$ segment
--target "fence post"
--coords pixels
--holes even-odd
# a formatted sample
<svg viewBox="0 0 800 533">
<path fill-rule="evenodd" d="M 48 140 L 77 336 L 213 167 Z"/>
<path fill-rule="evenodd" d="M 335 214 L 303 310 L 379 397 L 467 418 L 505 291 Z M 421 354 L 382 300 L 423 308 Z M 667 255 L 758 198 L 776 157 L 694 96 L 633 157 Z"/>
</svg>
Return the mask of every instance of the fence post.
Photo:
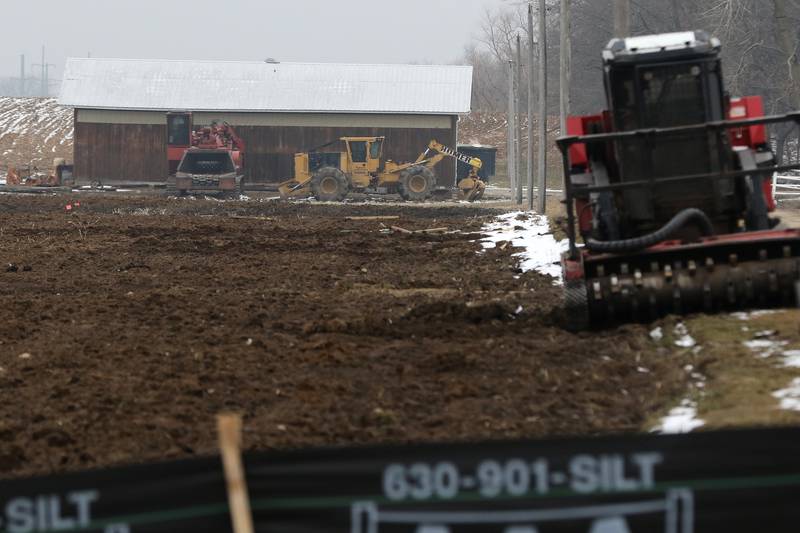
<svg viewBox="0 0 800 533">
<path fill-rule="evenodd" d="M 777 176 L 778 176 L 777 172 L 774 172 L 772 178 L 772 195 L 776 202 L 777 204 L 777 194 L 776 196 L 777 190 Z"/>
</svg>

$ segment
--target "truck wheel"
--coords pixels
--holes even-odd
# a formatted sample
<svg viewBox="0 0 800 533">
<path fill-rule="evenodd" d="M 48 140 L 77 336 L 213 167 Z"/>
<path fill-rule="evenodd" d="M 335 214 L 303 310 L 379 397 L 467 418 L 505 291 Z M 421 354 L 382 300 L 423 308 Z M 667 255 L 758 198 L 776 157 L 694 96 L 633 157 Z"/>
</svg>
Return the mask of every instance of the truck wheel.
<svg viewBox="0 0 800 533">
<path fill-rule="evenodd" d="M 318 201 L 328 201 L 332 202 L 341 201 L 346 197 L 349 191 L 349 182 L 346 175 L 339 169 L 331 167 L 324 167 L 317 171 L 313 176 L 311 182 L 311 187 L 313 194 Z"/>
<path fill-rule="evenodd" d="M 399 182 L 399 193 L 404 200 L 423 201 L 431 197 L 435 185 L 436 179 L 434 174 L 428 167 L 417 166 L 408 169 L 401 174 Z"/>
</svg>

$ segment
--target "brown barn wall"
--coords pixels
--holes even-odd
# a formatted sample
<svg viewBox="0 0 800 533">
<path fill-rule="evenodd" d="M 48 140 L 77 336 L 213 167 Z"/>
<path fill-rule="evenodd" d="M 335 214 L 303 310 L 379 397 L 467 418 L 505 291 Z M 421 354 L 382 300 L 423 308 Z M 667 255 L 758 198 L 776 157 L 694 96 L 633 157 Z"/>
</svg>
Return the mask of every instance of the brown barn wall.
<svg viewBox="0 0 800 533">
<path fill-rule="evenodd" d="M 75 177 L 82 182 L 90 181 L 113 182 L 163 182 L 167 175 L 166 146 L 166 126 L 156 125 L 126 124 L 105 124 L 76 122 L 74 138 Z"/>
<path fill-rule="evenodd" d="M 103 112 L 87 112 L 83 110 L 76 113 L 75 134 L 75 176 L 82 181 L 125 182 L 161 182 L 167 176 L 166 150 L 166 124 L 157 124 L 163 114 L 133 112 L 110 115 L 124 123 L 103 123 Z M 250 183 L 276 183 L 293 175 L 294 153 L 322 145 L 343 136 L 387 136 L 384 157 L 400 162 L 414 161 L 433 138 L 449 146 L 456 147 L 456 120 L 454 116 L 449 128 L 433 127 L 414 128 L 402 127 L 341 127 L 270 125 L 233 125 L 246 144 L 245 162 L 247 179 Z M 435 169 L 441 185 L 452 185 L 455 175 L 455 161 L 446 158 Z M 419 117 L 419 123 L 432 126 L 431 117 Z M 342 148 L 335 145 L 326 150 L 335 151 Z M 365 116 L 364 121 L 375 120 L 373 116 Z"/>
</svg>

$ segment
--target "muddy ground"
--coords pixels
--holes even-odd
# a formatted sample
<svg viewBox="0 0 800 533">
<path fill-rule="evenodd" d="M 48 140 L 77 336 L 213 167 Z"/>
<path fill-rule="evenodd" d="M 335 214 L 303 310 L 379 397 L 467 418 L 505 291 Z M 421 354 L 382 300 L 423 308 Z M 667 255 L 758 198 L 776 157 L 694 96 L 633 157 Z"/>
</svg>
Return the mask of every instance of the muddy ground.
<svg viewBox="0 0 800 533">
<path fill-rule="evenodd" d="M 683 396 L 691 379 L 684 369 L 688 357 L 700 365 L 704 356 L 654 346 L 646 326 L 628 326 L 612 331 L 572 334 L 561 328 L 560 291 L 546 275 L 520 273 L 511 246 L 479 253 L 479 231 L 498 211 L 474 206 L 322 205 L 81 195 L 77 196 L 0 196 L 0 423 L 0 478 L 215 453 L 216 443 L 214 415 L 225 410 L 244 414 L 246 448 L 264 450 L 312 446 L 464 440 L 641 431 L 653 418 Z M 444 227 L 462 232 L 442 235 L 410 235 L 387 231 L 391 224 L 411 230 Z M 347 220 L 345 216 L 400 216 L 398 220 Z M 64 204 L 79 199 L 82 206 L 69 215 Z"/>
</svg>

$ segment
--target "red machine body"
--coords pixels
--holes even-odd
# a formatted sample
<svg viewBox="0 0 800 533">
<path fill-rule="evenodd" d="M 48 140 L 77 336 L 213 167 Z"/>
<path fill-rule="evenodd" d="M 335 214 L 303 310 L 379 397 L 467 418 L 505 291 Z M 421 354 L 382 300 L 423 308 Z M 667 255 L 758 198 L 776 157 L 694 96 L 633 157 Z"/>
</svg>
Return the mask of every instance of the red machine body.
<svg viewBox="0 0 800 533">
<path fill-rule="evenodd" d="M 229 152 L 237 168 L 241 170 L 245 148 L 244 142 L 236 133 L 233 127 L 226 123 L 216 123 L 209 126 L 199 128 L 192 132 L 191 137 L 191 146 L 188 150 L 224 150 Z"/>
<path fill-rule="evenodd" d="M 612 132 L 611 117 L 609 110 L 605 110 L 599 114 L 567 117 L 567 136 L 580 136 Z M 731 99 L 728 107 L 727 118 L 731 120 L 740 120 L 764 117 L 764 111 L 763 100 L 761 96 L 749 96 Z M 766 127 L 762 124 L 732 129 L 730 133 L 731 144 L 735 147 L 747 147 L 755 150 L 760 149 L 767 145 Z M 569 151 L 572 175 L 591 172 L 586 145 L 578 143 L 570 146 Z M 592 226 L 592 214 L 591 207 L 586 201 L 578 199 L 576 205 L 579 226 L 582 234 L 590 231 Z M 769 180 L 763 180 L 762 186 L 765 199 L 769 211 L 774 212 L 777 206 Z"/>
<path fill-rule="evenodd" d="M 218 191 L 227 193 L 244 192 L 244 165 L 245 143 L 230 124 L 222 122 L 215 122 L 210 125 L 197 128 L 193 128 L 193 116 L 189 113 L 170 113 L 167 120 L 168 134 L 168 144 L 167 153 L 170 172 L 170 176 L 174 176 L 175 188 L 180 195 L 190 191 L 214 192 Z"/>
</svg>

